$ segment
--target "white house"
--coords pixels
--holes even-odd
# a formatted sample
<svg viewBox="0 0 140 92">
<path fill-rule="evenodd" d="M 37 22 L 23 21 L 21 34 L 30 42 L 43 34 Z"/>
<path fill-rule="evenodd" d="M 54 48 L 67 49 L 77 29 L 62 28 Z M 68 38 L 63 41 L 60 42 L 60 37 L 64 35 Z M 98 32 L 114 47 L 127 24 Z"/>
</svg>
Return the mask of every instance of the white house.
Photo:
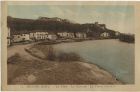
<svg viewBox="0 0 140 92">
<path fill-rule="evenodd" d="M 102 33 L 101 34 L 100 36 L 102 37 L 106 37 L 105 38 L 110 36 L 110 34 L 106 32 Z"/>
<path fill-rule="evenodd" d="M 57 38 L 57 36 L 55 34 L 51 33 L 49 34 L 48 35 L 48 39 L 51 40 L 56 40 Z"/>
<path fill-rule="evenodd" d="M 74 33 L 72 32 L 61 32 L 57 33 L 61 38 L 74 38 Z"/>
<path fill-rule="evenodd" d="M 67 34 L 68 38 L 74 38 L 74 36 L 75 38 L 74 33 L 70 32 Z"/>
<path fill-rule="evenodd" d="M 82 32 L 78 32 L 74 35 L 76 35 L 76 38 L 86 38 L 87 37 L 86 33 Z"/>
<path fill-rule="evenodd" d="M 25 34 L 21 34 L 22 38 L 22 41 L 30 41 L 30 38 L 28 33 L 23 33 Z"/>
<path fill-rule="evenodd" d="M 30 34 L 29 32 L 29 36 L 31 40 L 35 40 L 37 37 L 36 38 L 36 33 L 35 32 L 31 32 Z"/>
<path fill-rule="evenodd" d="M 67 32 L 59 32 L 57 33 L 60 37 L 65 38 L 69 35 L 68 34 Z"/>
<path fill-rule="evenodd" d="M 41 40 L 49 38 L 48 37 L 48 32 L 31 32 L 30 35 L 30 39 L 35 40 Z"/>
<path fill-rule="evenodd" d="M 35 39 L 41 40 L 46 39 L 48 36 L 48 32 L 36 32 L 36 34 L 37 38 Z"/>
<path fill-rule="evenodd" d="M 30 37 L 28 33 L 20 32 L 14 32 L 16 33 L 12 35 L 12 40 L 13 42 L 17 42 L 30 41 Z"/>
<path fill-rule="evenodd" d="M 22 35 L 18 34 L 14 35 L 13 34 L 13 38 L 12 41 L 15 42 L 19 42 L 23 41 Z"/>
</svg>

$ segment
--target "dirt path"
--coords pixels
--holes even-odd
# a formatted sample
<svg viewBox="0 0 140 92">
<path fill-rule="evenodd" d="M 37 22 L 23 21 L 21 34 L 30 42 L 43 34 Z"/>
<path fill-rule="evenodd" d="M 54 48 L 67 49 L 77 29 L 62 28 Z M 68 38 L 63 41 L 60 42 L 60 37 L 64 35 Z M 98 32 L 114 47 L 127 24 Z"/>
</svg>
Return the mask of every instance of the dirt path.
<svg viewBox="0 0 140 92">
<path fill-rule="evenodd" d="M 27 52 L 26 53 L 25 49 L 30 47 L 32 45 L 36 43 L 31 43 L 33 44 L 19 45 L 15 45 L 8 48 L 8 56 L 7 54 L 8 58 L 9 58 L 15 55 L 16 54 L 18 54 L 22 57 L 24 57 L 24 59 L 29 60 L 35 60 L 42 61 L 42 60 L 38 58 L 33 56 Z"/>
</svg>

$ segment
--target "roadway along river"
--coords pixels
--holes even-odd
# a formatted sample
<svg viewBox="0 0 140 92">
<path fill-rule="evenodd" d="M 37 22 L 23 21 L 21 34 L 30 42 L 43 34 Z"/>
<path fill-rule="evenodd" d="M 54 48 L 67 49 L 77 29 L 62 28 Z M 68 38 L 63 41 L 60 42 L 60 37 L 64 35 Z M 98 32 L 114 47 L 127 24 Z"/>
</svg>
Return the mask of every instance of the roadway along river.
<svg viewBox="0 0 140 92">
<path fill-rule="evenodd" d="M 91 41 L 76 42 L 70 43 L 63 43 L 55 45 L 54 46 L 55 49 L 60 50 L 66 52 L 75 52 L 77 53 L 87 61 L 96 64 L 101 67 L 113 74 L 115 76 L 120 80 L 126 83 L 127 84 L 133 84 L 134 82 L 134 60 L 135 62 L 134 55 L 134 44 L 132 44 L 121 42 L 117 40 L 95 40 Z"/>
</svg>

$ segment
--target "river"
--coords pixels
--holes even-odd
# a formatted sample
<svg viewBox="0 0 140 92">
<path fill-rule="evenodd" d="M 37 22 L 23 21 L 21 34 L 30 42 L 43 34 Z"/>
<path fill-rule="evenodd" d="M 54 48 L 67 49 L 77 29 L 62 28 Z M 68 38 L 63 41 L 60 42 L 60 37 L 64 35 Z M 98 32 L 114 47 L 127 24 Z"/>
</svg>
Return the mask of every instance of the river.
<svg viewBox="0 0 140 92">
<path fill-rule="evenodd" d="M 132 44 L 121 42 L 117 40 L 112 40 L 112 39 L 110 40 L 94 40 L 79 42 L 67 43 L 63 43 L 54 45 L 54 48 L 58 50 L 60 50 L 66 52 L 75 52 L 79 54 L 82 57 L 88 62 L 94 63 L 95 64 L 106 70 L 114 75 L 118 79 L 127 84 L 134 84 L 134 60 L 135 62 L 134 55 L 134 49 L 135 45 L 133 44 Z"/>
</svg>

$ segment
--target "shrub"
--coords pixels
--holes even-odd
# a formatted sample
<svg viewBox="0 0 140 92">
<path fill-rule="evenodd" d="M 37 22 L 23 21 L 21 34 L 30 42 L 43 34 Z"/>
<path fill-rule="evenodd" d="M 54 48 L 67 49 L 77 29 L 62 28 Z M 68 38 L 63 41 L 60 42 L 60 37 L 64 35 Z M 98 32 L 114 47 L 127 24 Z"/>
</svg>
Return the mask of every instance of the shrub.
<svg viewBox="0 0 140 92">
<path fill-rule="evenodd" d="M 70 53 L 64 52 L 58 52 L 60 51 L 56 52 L 52 45 L 35 45 L 31 48 L 33 49 L 34 48 L 40 50 L 42 53 L 43 51 L 43 53 L 45 56 L 46 57 L 42 59 L 53 61 L 63 61 L 67 62 L 72 61 L 80 61 L 81 59 L 81 58 L 77 53 L 71 52 Z M 32 53 L 33 55 L 36 53 Z"/>
<path fill-rule="evenodd" d="M 67 62 L 74 61 L 79 61 L 81 59 L 79 55 L 73 52 L 69 53 L 64 52 L 60 52 L 60 54 L 59 52 L 57 57 L 58 61 L 63 61 Z"/>
</svg>

